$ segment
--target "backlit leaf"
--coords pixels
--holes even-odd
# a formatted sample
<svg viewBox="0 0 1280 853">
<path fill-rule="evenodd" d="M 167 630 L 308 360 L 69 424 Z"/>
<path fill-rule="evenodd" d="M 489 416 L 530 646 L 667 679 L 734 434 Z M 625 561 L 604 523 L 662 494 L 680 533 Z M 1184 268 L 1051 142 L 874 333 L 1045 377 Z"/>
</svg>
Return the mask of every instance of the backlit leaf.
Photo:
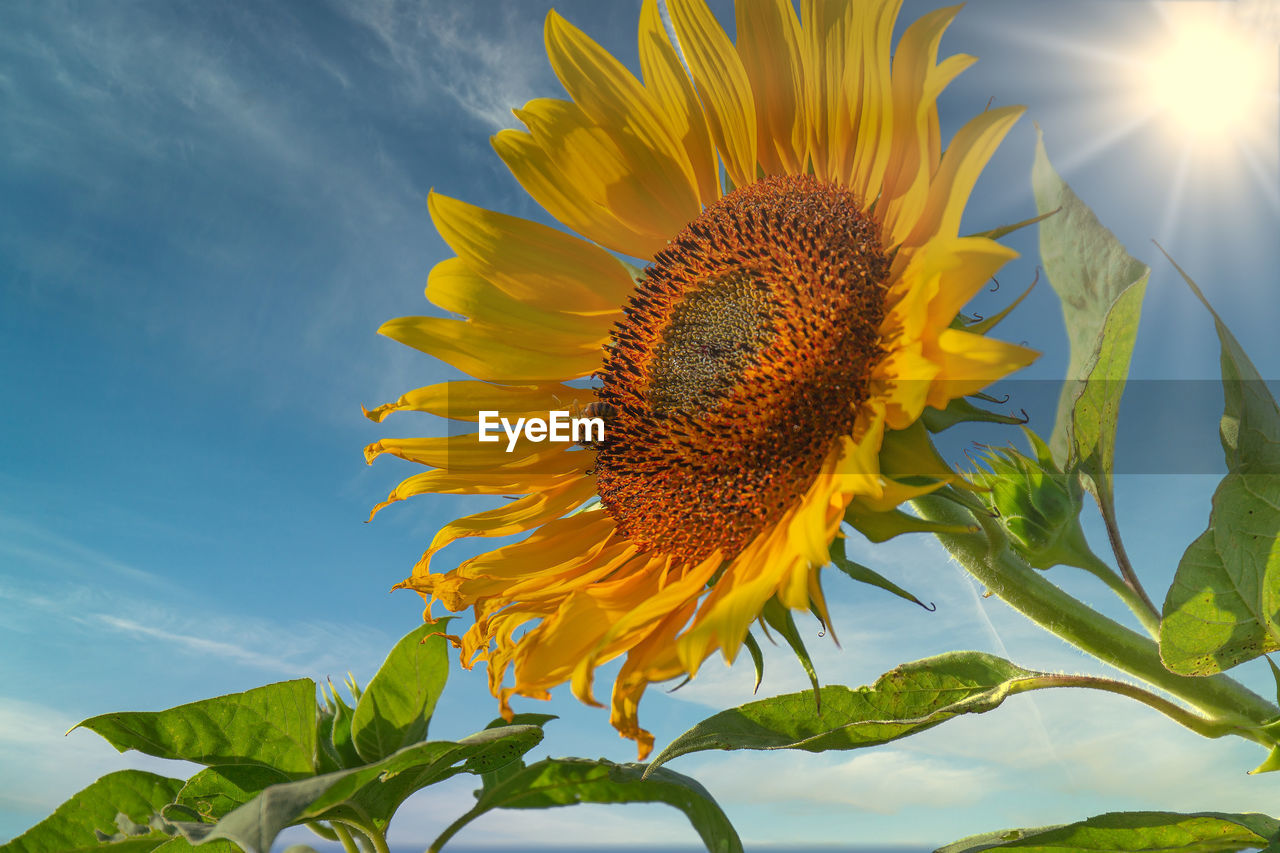
<svg viewBox="0 0 1280 853">
<path fill-rule="evenodd" d="M 886 743 L 933 727 L 959 714 L 986 712 L 1000 705 L 1017 682 L 1039 676 L 998 657 L 978 652 L 954 652 L 898 666 L 871 685 L 853 690 L 839 685 L 821 688 L 821 714 L 815 708 L 812 692 L 792 693 L 749 703 L 712 715 L 675 739 L 650 765 L 655 768 L 680 755 L 707 750 L 769 749 L 799 749 L 813 752 L 854 749 Z"/>
<path fill-rule="evenodd" d="M 1280 648 L 1280 411 L 1254 365 L 1196 285 L 1175 262 L 1175 267 L 1213 315 L 1220 342 L 1225 405 L 1220 434 L 1229 471 L 1215 491 L 1208 529 L 1195 540 L 1183 555 L 1165 601 L 1160 636 L 1161 658 L 1171 671 L 1195 676 L 1215 673 Z"/>
<path fill-rule="evenodd" d="M 0 846 L 0 853 L 77 853 L 83 850 L 110 850 L 119 853 L 141 853 L 155 849 L 169 839 L 158 833 L 127 840 L 108 846 L 103 846 L 97 833 L 113 835 L 118 832 L 117 815 L 124 815 L 128 821 L 144 825 L 176 796 L 183 784 L 182 780 L 169 778 L 138 770 L 125 770 L 107 774 L 74 795 L 45 819 L 18 837 Z"/>
<path fill-rule="evenodd" d="M 428 853 L 439 851 L 449 839 L 474 819 L 494 809 L 531 809 L 573 805 L 581 803 L 665 803 L 683 811 L 708 850 L 714 853 L 742 853 L 742 845 L 734 829 L 716 802 L 702 786 L 688 777 L 663 768 L 645 777 L 645 766 L 640 764 L 615 764 L 606 760 L 570 759 L 545 759 L 481 791 L 476 806 L 444 831 L 430 847 Z"/>
<path fill-rule="evenodd" d="M 1257 814 L 1227 814 L 1210 812 L 1190 814 L 1162 812 L 1116 812 L 1102 815 L 1069 825 L 1009 830 L 971 837 L 940 848 L 936 853 L 976 853 L 987 850 L 1008 848 L 1049 853 L 1100 853 L 1104 851 L 1154 853 L 1178 851 L 1185 853 L 1225 853 L 1264 846 L 1280 832 L 1280 823 L 1271 818 Z"/>
<path fill-rule="evenodd" d="M 1081 201 L 1050 165 L 1040 133 L 1032 175 L 1033 188 L 1039 213 L 1061 210 L 1040 224 L 1041 259 L 1051 284 L 1061 300 L 1070 348 L 1069 362 L 1051 442 L 1056 461 L 1065 468 L 1077 460 L 1088 485 L 1106 508 L 1111 505 L 1113 460 L 1117 420 L 1150 268 L 1130 256 L 1112 233 L 1101 224 L 1090 208 Z"/>
<path fill-rule="evenodd" d="M 316 686 L 310 679 L 298 679 L 195 702 L 158 712 L 116 712 L 90 718 L 77 726 L 97 732 L 121 752 L 132 749 L 162 758 L 179 759 L 207 765 L 256 763 L 269 766 L 295 777 L 314 773 L 316 758 Z"/>
<path fill-rule="evenodd" d="M 356 752 L 365 763 L 377 761 L 409 745 L 420 742 L 426 735 L 430 718 L 446 681 L 448 666 L 444 637 L 440 635 L 446 624 L 446 619 L 418 626 L 398 642 L 360 696 L 350 722 L 350 736 Z"/>
</svg>

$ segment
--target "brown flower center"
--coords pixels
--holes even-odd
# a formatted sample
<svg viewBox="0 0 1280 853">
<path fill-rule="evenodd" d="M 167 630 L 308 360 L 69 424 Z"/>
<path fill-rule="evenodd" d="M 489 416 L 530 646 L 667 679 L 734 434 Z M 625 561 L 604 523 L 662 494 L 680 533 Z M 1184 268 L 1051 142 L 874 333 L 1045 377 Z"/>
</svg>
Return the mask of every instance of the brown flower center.
<svg viewBox="0 0 1280 853">
<path fill-rule="evenodd" d="M 890 260 L 880 243 L 876 224 L 849 190 L 805 176 L 767 178 L 727 195 L 683 229 L 649 266 L 615 329 L 602 371 L 599 397 L 610 409 L 604 442 L 597 446 L 597 481 L 603 506 L 628 538 L 645 548 L 694 562 L 719 549 L 730 559 L 777 519 L 808 489 L 838 436 L 851 433 L 858 408 L 867 398 L 870 371 L 884 354 L 879 340 Z"/>
</svg>

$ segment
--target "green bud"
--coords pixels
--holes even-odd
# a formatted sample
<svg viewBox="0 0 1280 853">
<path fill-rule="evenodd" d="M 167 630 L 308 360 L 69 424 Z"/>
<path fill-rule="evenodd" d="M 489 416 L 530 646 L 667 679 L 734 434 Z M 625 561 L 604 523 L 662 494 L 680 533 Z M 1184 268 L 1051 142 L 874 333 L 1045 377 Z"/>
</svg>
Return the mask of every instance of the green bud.
<svg viewBox="0 0 1280 853">
<path fill-rule="evenodd" d="M 978 471 L 974 479 L 978 486 L 987 490 L 986 501 L 998 515 L 1000 524 L 1008 534 L 1013 549 L 1033 567 L 1044 570 L 1056 565 L 1070 565 L 1091 570 L 1099 564 L 1098 559 L 1089 548 L 1079 522 L 1084 493 L 1077 476 L 1065 473 L 1057 467 L 1045 442 L 1030 430 L 1024 428 L 1033 449 L 1034 458 L 1011 448 L 994 450 L 982 460 L 991 471 Z"/>
</svg>

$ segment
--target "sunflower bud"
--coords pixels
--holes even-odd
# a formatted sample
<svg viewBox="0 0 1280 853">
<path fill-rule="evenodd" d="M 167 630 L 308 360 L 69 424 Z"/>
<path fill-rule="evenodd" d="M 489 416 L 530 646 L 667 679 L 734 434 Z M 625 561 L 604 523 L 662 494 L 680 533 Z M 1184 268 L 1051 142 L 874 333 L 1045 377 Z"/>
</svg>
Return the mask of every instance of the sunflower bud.
<svg viewBox="0 0 1280 853">
<path fill-rule="evenodd" d="M 1057 467 L 1045 442 L 1025 428 L 1035 456 L 1029 457 L 1012 448 L 995 450 L 983 460 L 991 472 L 979 471 L 975 477 L 976 484 L 987 490 L 987 501 L 998 516 L 1014 550 L 1034 568 L 1047 569 L 1055 565 L 1070 565 L 1091 570 L 1099 561 L 1089 548 L 1079 522 L 1083 493 L 1078 478 L 1067 474 Z"/>
</svg>

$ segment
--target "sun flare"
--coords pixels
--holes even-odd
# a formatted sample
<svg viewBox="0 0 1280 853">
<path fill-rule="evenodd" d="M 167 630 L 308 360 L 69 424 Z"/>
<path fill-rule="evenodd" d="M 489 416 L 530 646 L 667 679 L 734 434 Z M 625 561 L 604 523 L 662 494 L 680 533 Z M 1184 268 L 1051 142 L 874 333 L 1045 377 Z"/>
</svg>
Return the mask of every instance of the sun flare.
<svg viewBox="0 0 1280 853">
<path fill-rule="evenodd" d="M 1169 36 L 1145 66 L 1144 97 L 1150 107 L 1189 145 L 1199 148 L 1228 146 L 1258 133 L 1270 112 L 1267 101 L 1275 98 L 1275 69 L 1262 41 L 1223 15 L 1183 14 L 1171 18 Z"/>
</svg>

